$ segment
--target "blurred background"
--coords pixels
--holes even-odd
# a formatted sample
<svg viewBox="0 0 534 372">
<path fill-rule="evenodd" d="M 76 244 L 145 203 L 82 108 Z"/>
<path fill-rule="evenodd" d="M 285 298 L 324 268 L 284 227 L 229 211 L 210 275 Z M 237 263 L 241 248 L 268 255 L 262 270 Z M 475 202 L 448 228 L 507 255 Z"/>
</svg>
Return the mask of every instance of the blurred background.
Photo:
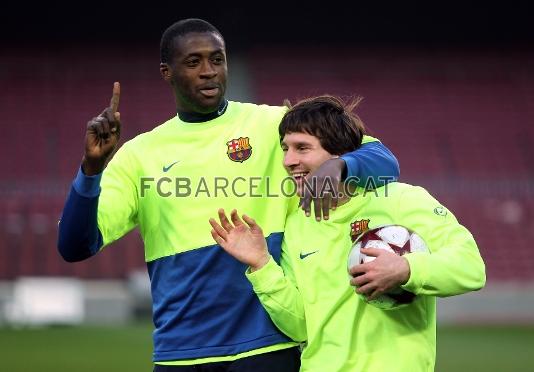
<svg viewBox="0 0 534 372">
<path fill-rule="evenodd" d="M 86 122 L 109 104 L 113 81 L 121 81 L 121 111 L 124 141 L 176 115 L 172 92 L 159 76 L 159 37 L 176 20 L 193 16 L 211 21 L 226 38 L 230 78 L 228 99 L 278 105 L 286 98 L 293 100 L 323 93 L 365 97 L 357 111 L 372 135 L 381 139 L 396 155 L 401 165 L 401 181 L 424 186 L 455 213 L 460 222 L 473 232 L 487 266 L 487 286 L 481 292 L 439 300 L 437 371 L 477 370 L 496 371 L 534 371 L 531 355 L 534 345 L 534 222 L 534 29 L 529 4 L 508 2 L 495 4 L 440 2 L 352 2 L 350 6 L 339 3 L 257 3 L 254 8 L 227 3 L 194 5 L 169 2 L 139 5 L 123 2 L 40 3 L 36 5 L 8 3 L 0 16 L 0 129 L 0 166 L 0 357 L 3 371 L 66 371 L 151 370 L 150 292 L 140 237 L 136 230 L 85 263 L 64 264 L 55 249 L 57 224 L 68 190 L 80 164 Z"/>
</svg>

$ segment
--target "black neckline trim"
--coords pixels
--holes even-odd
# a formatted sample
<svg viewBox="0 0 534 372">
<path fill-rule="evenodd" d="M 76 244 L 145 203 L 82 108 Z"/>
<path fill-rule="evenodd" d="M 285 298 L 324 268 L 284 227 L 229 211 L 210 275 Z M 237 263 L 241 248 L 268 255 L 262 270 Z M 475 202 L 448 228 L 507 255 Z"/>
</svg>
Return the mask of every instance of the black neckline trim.
<svg viewBox="0 0 534 372">
<path fill-rule="evenodd" d="M 214 119 L 224 114 L 228 106 L 228 101 L 224 98 L 216 111 L 206 114 L 198 113 L 182 112 L 178 111 L 177 113 L 179 118 L 184 122 L 193 123 L 197 123 L 209 121 Z"/>
</svg>

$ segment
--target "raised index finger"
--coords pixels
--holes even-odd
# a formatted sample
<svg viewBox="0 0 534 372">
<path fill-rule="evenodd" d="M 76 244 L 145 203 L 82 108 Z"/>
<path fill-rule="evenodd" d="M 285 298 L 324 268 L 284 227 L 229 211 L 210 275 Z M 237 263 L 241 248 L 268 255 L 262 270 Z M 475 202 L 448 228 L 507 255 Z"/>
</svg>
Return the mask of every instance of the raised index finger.
<svg viewBox="0 0 534 372">
<path fill-rule="evenodd" d="M 118 110 L 119 103 L 120 97 L 120 84 L 119 82 L 115 82 L 113 86 L 113 93 L 112 97 L 110 101 L 110 106 L 111 110 L 114 115 Z"/>
</svg>

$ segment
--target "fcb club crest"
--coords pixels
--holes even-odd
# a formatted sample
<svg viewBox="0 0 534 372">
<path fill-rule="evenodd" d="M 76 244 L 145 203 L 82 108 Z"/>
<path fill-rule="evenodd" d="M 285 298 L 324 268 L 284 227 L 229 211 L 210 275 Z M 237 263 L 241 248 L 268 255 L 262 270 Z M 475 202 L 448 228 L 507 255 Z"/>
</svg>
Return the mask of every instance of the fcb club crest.
<svg viewBox="0 0 534 372">
<path fill-rule="evenodd" d="M 370 219 L 361 219 L 363 220 L 358 220 L 352 223 L 351 224 L 351 234 L 350 232 L 352 242 L 354 242 L 357 238 L 360 235 L 368 230 L 369 230 L 369 225 Z"/>
<path fill-rule="evenodd" d="M 241 138 L 231 140 L 227 142 L 228 149 L 227 154 L 230 160 L 237 162 L 242 162 L 250 158 L 252 152 L 252 148 L 250 145 L 248 137 L 239 137 Z"/>
</svg>

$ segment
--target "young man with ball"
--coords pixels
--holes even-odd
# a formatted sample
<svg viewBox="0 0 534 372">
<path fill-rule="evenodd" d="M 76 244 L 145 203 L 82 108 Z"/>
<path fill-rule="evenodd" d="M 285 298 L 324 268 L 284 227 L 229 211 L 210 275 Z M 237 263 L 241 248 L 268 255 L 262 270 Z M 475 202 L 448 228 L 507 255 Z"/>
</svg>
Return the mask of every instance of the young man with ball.
<svg viewBox="0 0 534 372">
<path fill-rule="evenodd" d="M 280 267 L 270 256 L 261 227 L 250 217 L 233 210 L 229 220 L 223 209 L 219 210 L 219 222 L 211 219 L 213 239 L 229 253 L 249 267 L 246 274 L 261 302 L 277 326 L 295 341 L 305 342 L 301 358 L 301 371 L 432 371 L 435 365 L 436 325 L 436 298 L 456 295 L 480 289 L 485 283 L 485 267 L 475 241 L 469 231 L 459 223 L 453 215 L 423 188 L 400 183 L 392 183 L 371 192 L 345 186 L 331 192 L 343 192 L 337 207 L 326 221 L 319 223 L 296 212 L 288 216 L 286 223 Z M 324 162 L 360 147 L 365 128 L 352 112 L 355 105 L 346 105 L 335 97 L 323 96 L 299 102 L 285 114 L 279 128 L 285 168 L 293 178 L 299 195 L 311 180 L 305 178 Z M 347 259 L 355 238 L 365 231 L 387 225 L 401 225 L 419 234 L 430 251 L 409 253 L 402 256 L 379 249 L 362 249 L 362 253 L 375 259 L 347 270 Z M 417 296 L 410 305 L 386 311 L 370 304 L 354 293 L 352 285 L 356 287 L 356 292 L 372 300 L 391 290 L 401 288 Z"/>
</svg>

